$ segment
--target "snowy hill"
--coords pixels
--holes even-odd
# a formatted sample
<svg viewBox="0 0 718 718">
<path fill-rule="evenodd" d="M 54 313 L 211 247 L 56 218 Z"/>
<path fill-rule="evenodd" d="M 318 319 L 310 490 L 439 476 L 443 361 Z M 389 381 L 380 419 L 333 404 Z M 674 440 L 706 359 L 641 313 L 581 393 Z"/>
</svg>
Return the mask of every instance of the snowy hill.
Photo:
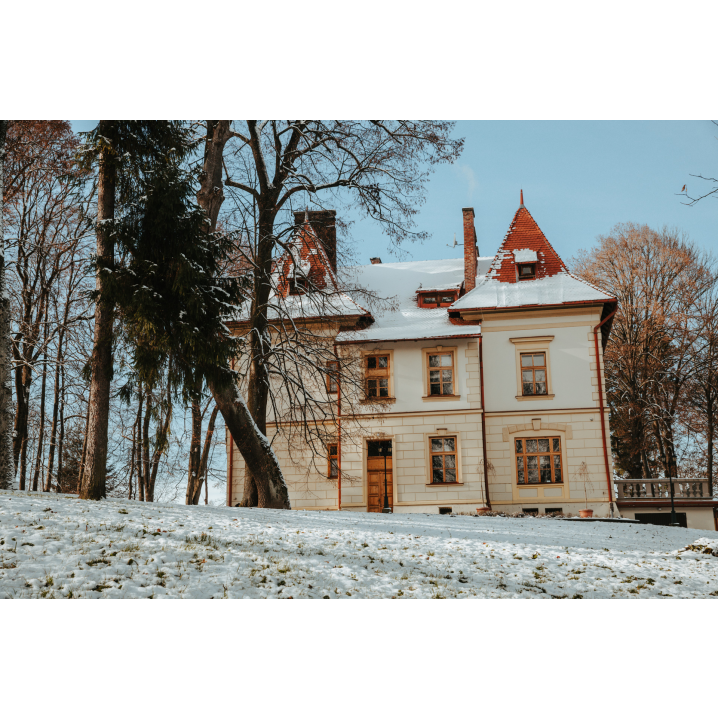
<svg viewBox="0 0 718 718">
<path fill-rule="evenodd" d="M 718 596 L 718 557 L 685 548 L 701 539 L 701 531 L 631 524 L 574 522 L 549 519 L 424 515 L 394 515 L 192 507 L 111 500 L 94 503 L 63 495 L 0 492 L 0 597 L 144 598 L 187 597 L 360 598 L 454 598 L 475 597 L 518 598 L 695 597 Z"/>
</svg>

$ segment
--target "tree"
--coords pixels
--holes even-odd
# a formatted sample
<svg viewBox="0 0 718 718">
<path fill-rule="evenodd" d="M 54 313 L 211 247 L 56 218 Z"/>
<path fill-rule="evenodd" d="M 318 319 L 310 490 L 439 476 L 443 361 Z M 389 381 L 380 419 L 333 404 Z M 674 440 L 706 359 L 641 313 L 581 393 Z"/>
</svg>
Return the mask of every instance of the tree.
<svg viewBox="0 0 718 718">
<path fill-rule="evenodd" d="M 114 304 L 107 288 L 115 269 L 115 228 L 116 210 L 121 213 L 137 199 L 142 180 L 157 167 L 158 162 L 165 162 L 170 151 L 179 162 L 193 150 L 189 129 L 179 122 L 169 121 L 123 121 L 101 120 L 97 128 L 86 135 L 86 143 L 82 156 L 82 165 L 85 169 L 98 166 L 98 206 L 96 230 L 97 239 L 94 340 L 91 362 L 90 406 L 86 445 L 86 456 L 83 469 L 80 496 L 87 499 L 100 499 L 105 495 L 110 389 L 113 370 L 112 346 L 113 342 Z"/>
<path fill-rule="evenodd" d="M 260 451 L 267 455 L 270 448 L 266 438 L 267 409 L 270 399 L 271 367 L 274 356 L 268 312 L 274 285 L 272 274 L 277 256 L 288 249 L 287 240 L 298 228 L 292 213 L 303 199 L 321 207 L 327 202 L 354 208 L 378 222 L 395 246 L 408 238 L 423 239 L 427 234 L 413 231 L 413 220 L 423 199 L 432 164 L 453 161 L 461 152 L 463 141 L 450 138 L 453 123 L 426 121 L 247 121 L 232 125 L 229 121 L 207 121 L 207 138 L 201 189 L 197 196 L 200 204 L 208 211 L 214 229 L 224 196 L 221 183 L 223 165 L 229 168 L 223 185 L 232 188 L 235 202 L 251 219 L 252 234 L 249 238 L 249 328 L 245 337 L 249 362 L 246 405 L 251 416 L 249 431 L 258 435 Z M 240 445 L 248 439 L 236 433 L 247 430 L 246 422 L 237 421 L 236 432 L 225 414 L 225 421 L 248 467 L 242 504 L 264 506 L 275 482 L 279 486 L 279 475 L 253 469 L 253 458 Z M 222 411 L 232 405 L 245 406 L 237 400 L 216 402 Z"/>
<path fill-rule="evenodd" d="M 10 386 L 10 361 L 11 353 L 10 330 L 10 305 L 6 282 L 4 227 L 4 188 L 6 143 L 8 120 L 0 120 L 0 243 L 0 312 L 0 489 L 8 490 L 12 488 L 13 482 L 12 437 L 12 418 L 13 414 L 12 397 Z"/>
<path fill-rule="evenodd" d="M 609 235 L 598 237 L 598 247 L 580 254 L 575 267 L 578 275 L 618 297 L 618 308 L 605 354 L 607 398 L 611 414 L 612 444 L 617 468 L 630 476 L 649 478 L 659 472 L 668 477 L 678 477 L 679 435 L 685 431 L 689 395 L 697 380 L 700 364 L 698 353 L 707 324 L 701 317 L 700 304 L 715 285 L 716 278 L 711 259 L 703 255 L 679 231 L 667 229 L 656 231 L 647 226 L 628 223 L 616 226 Z"/>
</svg>

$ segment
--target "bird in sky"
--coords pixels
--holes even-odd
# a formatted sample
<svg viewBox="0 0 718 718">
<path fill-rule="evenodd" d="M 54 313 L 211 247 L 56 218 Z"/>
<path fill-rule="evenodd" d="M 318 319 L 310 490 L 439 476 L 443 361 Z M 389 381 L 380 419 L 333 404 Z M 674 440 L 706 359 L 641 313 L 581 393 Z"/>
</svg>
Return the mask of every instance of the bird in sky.
<svg viewBox="0 0 718 718">
<path fill-rule="evenodd" d="M 688 186 L 684 184 L 682 189 L 681 192 L 685 192 L 686 190 L 686 186 Z"/>
</svg>

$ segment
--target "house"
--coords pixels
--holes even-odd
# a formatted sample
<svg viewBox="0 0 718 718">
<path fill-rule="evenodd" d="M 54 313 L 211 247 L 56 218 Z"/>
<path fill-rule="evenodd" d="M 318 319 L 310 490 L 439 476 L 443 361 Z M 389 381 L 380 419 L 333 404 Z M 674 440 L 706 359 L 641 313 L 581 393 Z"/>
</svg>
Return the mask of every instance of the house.
<svg viewBox="0 0 718 718">
<path fill-rule="evenodd" d="M 388 263 L 374 257 L 370 264 L 353 268 L 352 282 L 374 296 L 392 298 L 392 307 L 380 302 L 372 309 L 356 295 L 341 292 L 336 276 L 336 237 L 333 211 L 299 213 L 295 220 L 301 227 L 292 250 L 277 263 L 276 301 L 284 303 L 269 319 L 290 316 L 298 323 L 322 322 L 320 331 L 333 346 L 338 362 L 350 356 L 360 371 L 360 395 L 352 402 L 329 371 L 325 390 L 336 411 L 328 422 L 322 457 L 284 435 L 282 417 L 271 416 L 266 430 L 280 461 L 294 509 L 448 513 L 480 510 L 577 513 L 586 507 L 602 517 L 618 514 L 612 468 L 602 358 L 617 300 L 571 274 L 523 203 L 522 192 L 521 202 L 495 255 L 479 257 L 473 208 L 463 209 L 464 258 Z M 242 498 L 245 465 L 229 441 L 228 503 L 235 506 Z M 241 316 L 231 325 L 240 333 L 247 321 Z"/>
</svg>

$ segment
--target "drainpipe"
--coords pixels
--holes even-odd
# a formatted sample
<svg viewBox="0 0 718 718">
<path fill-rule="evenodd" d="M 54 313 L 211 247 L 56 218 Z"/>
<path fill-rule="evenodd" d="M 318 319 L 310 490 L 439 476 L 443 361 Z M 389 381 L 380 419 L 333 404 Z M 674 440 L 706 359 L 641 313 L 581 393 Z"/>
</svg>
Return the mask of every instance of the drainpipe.
<svg viewBox="0 0 718 718">
<path fill-rule="evenodd" d="M 341 436 L 341 375 L 339 369 L 340 365 L 336 342 L 333 349 L 337 364 L 337 422 L 338 426 L 337 449 L 337 466 L 338 474 L 337 478 L 338 496 L 338 510 L 341 511 L 341 483 L 342 479 L 341 458 L 342 449 Z"/>
<path fill-rule="evenodd" d="M 595 352 L 597 368 L 598 386 L 601 427 L 602 431 L 603 448 L 609 501 L 609 509 L 613 517 L 613 501 L 612 494 L 611 477 L 609 465 L 605 421 L 603 396 L 602 385 L 601 364 L 600 360 L 598 338 L 598 330 L 610 319 L 616 314 L 617 308 L 598 324 L 594 328 L 594 334 Z"/>
<path fill-rule="evenodd" d="M 491 506 L 489 496 L 488 471 L 488 459 L 487 454 L 486 431 L 485 407 L 484 390 L 484 379 L 483 356 L 483 336 L 479 334 L 479 354 L 480 376 L 481 400 L 482 416 L 481 414 L 482 424 L 482 440 L 483 450 L 484 472 L 485 494 L 485 501 L 486 505 L 490 510 Z"/>
</svg>

